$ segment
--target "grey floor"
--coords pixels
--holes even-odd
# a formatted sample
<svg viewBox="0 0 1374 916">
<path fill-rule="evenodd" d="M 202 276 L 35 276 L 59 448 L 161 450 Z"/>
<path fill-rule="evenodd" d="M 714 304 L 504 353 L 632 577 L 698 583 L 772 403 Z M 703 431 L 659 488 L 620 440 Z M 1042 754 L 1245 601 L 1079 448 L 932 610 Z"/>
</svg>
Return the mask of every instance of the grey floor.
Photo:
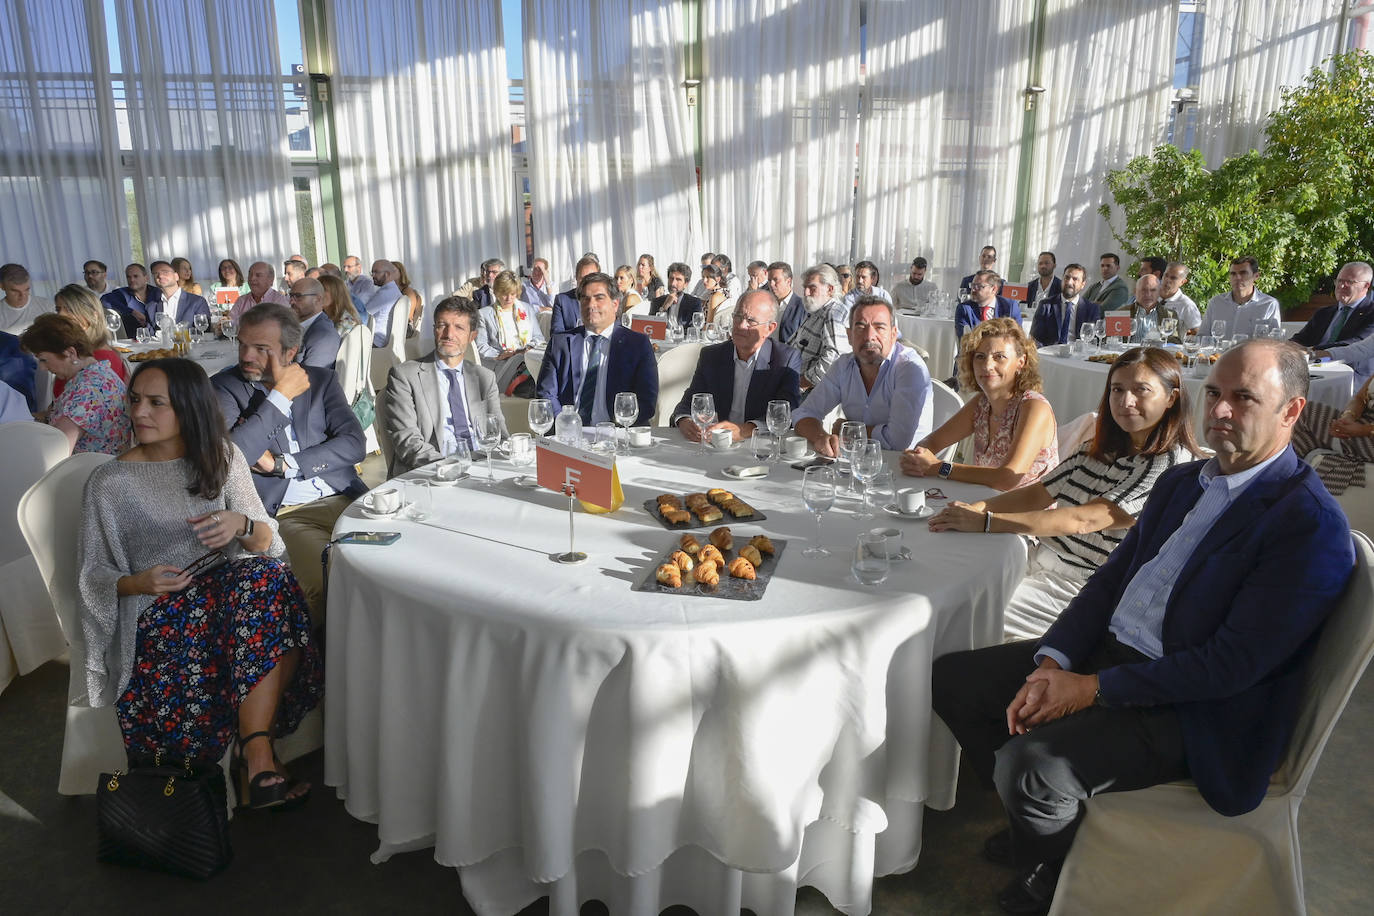
<svg viewBox="0 0 1374 916">
<path fill-rule="evenodd" d="M 405 854 L 377 867 L 368 863 L 375 844 L 375 828 L 352 819 L 322 781 L 322 755 L 319 751 L 293 764 L 297 773 L 316 782 L 316 792 L 303 809 L 285 814 L 247 813 L 235 818 L 231 828 L 237 857 L 228 871 L 204 884 L 156 874 L 100 865 L 95 860 L 95 797 L 62 797 L 56 793 L 68 668 L 55 661 L 11 684 L 0 696 L 0 914 L 171 913 L 469 913 L 455 872 L 437 865 L 427 851 Z M 1332 738 L 1300 815 L 1308 907 L 1312 914 L 1368 913 L 1374 880 L 1374 770 L 1366 756 L 1374 720 L 1374 679 L 1365 677 Z M 983 837 L 997 828 L 1000 810 L 994 797 L 977 789 L 966 775 L 957 806 L 949 812 L 931 812 L 927 817 L 922 858 L 913 872 L 876 881 L 873 913 L 981 914 L 997 912 L 993 897 L 1008 875 L 976 856 Z M 808 889 L 798 895 L 798 914 L 834 913 L 822 895 Z M 528 915 L 548 912 L 542 901 L 525 910 Z M 605 913 L 604 907 L 589 903 L 584 915 Z"/>
</svg>

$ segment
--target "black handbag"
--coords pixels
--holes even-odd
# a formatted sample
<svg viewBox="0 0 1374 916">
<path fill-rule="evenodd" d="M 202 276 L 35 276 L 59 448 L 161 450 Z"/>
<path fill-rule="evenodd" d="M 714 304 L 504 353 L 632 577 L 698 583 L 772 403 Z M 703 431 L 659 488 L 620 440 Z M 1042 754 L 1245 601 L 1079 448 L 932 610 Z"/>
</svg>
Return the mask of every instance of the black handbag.
<svg viewBox="0 0 1374 916">
<path fill-rule="evenodd" d="M 229 835 L 224 774 L 218 764 L 162 766 L 159 758 L 150 766 L 131 766 L 127 773 L 102 774 L 97 789 L 98 861 L 157 870 L 205 880 L 229 864 L 233 855 Z"/>
</svg>

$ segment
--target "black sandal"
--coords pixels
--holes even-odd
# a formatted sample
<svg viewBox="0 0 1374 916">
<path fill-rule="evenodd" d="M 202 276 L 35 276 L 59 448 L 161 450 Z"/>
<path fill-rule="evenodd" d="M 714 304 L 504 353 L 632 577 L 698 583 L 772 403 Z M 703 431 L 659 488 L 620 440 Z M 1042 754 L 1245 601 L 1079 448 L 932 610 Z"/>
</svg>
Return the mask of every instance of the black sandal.
<svg viewBox="0 0 1374 916">
<path fill-rule="evenodd" d="M 258 738 L 265 738 L 271 743 L 270 732 L 264 730 L 236 738 L 236 751 L 231 759 L 231 772 L 238 794 L 238 806 L 256 810 L 281 806 L 288 801 L 289 781 L 276 771 L 275 767 L 261 771 L 250 779 L 243 749 L 247 743 Z M 281 781 L 269 785 L 265 782 L 279 776 Z"/>
</svg>

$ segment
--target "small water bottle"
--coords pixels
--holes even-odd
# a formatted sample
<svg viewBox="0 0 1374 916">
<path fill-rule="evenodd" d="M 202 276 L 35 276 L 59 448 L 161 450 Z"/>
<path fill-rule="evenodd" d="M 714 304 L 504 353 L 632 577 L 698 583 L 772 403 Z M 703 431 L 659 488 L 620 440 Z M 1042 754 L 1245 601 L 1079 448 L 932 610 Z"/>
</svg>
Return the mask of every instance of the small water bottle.
<svg viewBox="0 0 1374 916">
<path fill-rule="evenodd" d="M 576 408 L 571 405 L 563 405 L 555 421 L 555 438 L 559 442 L 576 447 L 582 447 L 582 425 L 581 418 Z"/>
</svg>

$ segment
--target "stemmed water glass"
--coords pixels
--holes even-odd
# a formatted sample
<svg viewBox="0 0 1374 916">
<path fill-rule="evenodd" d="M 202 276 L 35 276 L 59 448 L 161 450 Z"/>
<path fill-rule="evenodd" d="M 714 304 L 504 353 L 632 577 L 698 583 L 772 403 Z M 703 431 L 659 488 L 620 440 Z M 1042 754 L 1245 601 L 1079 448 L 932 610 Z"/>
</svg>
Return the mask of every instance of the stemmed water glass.
<svg viewBox="0 0 1374 916">
<path fill-rule="evenodd" d="M 866 427 L 862 422 L 854 421 L 846 421 L 841 425 L 840 440 L 840 452 L 841 460 L 847 464 L 850 472 L 850 477 L 846 490 L 846 496 L 853 497 L 857 495 L 857 491 L 854 486 L 853 471 L 854 458 L 858 451 L 860 443 L 867 439 Z"/>
<path fill-rule="evenodd" d="M 1095 322 L 1084 322 L 1081 326 L 1079 332 L 1079 339 L 1086 342 L 1088 345 L 1092 345 L 1095 334 Z"/>
<path fill-rule="evenodd" d="M 118 339 L 123 327 L 123 322 L 118 312 L 107 308 L 104 312 L 105 322 L 111 336 L 112 340 Z"/>
<path fill-rule="evenodd" d="M 628 454 L 628 428 L 638 416 L 638 398 L 634 392 L 620 392 L 615 395 L 613 405 L 615 421 L 625 429 L 626 444 L 623 450 L 617 441 L 616 454 L 621 455 Z"/>
<path fill-rule="evenodd" d="M 192 319 L 192 325 L 195 330 L 204 333 L 209 327 L 209 315 L 202 313 L 196 313 Z"/>
<path fill-rule="evenodd" d="M 1218 342 L 1226 336 L 1227 324 L 1225 320 L 1218 319 L 1211 322 L 1211 333 L 1213 338 Z M 1218 343 L 1218 347 L 1221 345 Z"/>
<path fill-rule="evenodd" d="M 692 326 L 700 333 L 703 329 L 705 325 L 705 320 L 704 313 L 699 310 L 692 315 Z"/>
<path fill-rule="evenodd" d="M 225 318 L 222 323 L 222 330 L 225 337 L 233 343 L 236 341 L 237 333 L 237 322 L 232 318 Z"/>
<path fill-rule="evenodd" d="M 816 543 L 802 552 L 803 556 L 810 558 L 829 556 L 829 551 L 824 548 L 821 542 L 821 529 L 822 515 L 833 506 L 836 494 L 835 477 L 833 469 L 827 466 L 812 466 L 805 469 L 802 490 L 802 496 L 806 509 L 816 516 Z"/>
<path fill-rule="evenodd" d="M 857 450 L 851 462 L 852 478 L 862 483 L 869 481 L 883 468 L 882 443 L 876 440 L 865 439 L 859 441 Z M 867 500 L 863 500 L 856 518 L 863 520 L 868 520 L 874 517 L 867 504 Z"/>
<path fill-rule="evenodd" d="M 693 395 L 691 405 L 691 414 L 693 421 L 698 426 L 700 447 L 699 453 L 705 455 L 706 429 L 716 422 L 717 417 L 713 396 L 708 392 L 701 392 Z M 699 311 L 696 315 L 700 315 Z"/>
<path fill-rule="evenodd" d="M 478 443 L 486 455 L 488 470 L 488 477 L 483 485 L 487 487 L 494 487 L 496 483 L 492 464 L 494 452 L 501 442 L 501 418 L 497 416 L 487 416 L 478 426 Z"/>
<path fill-rule="evenodd" d="M 1105 347 L 1106 337 L 1106 324 L 1105 319 L 1099 318 L 1094 322 L 1094 334 L 1097 344 L 1097 349 L 1101 350 Z"/>
<path fill-rule="evenodd" d="M 770 463 L 777 463 L 781 458 L 781 446 L 783 435 L 791 428 L 791 403 L 785 400 L 773 400 L 767 404 L 766 425 L 774 440 L 773 452 L 768 459 Z"/>
<path fill-rule="evenodd" d="M 528 423 L 532 431 L 539 436 L 543 437 L 553 425 L 555 417 L 551 399 L 535 398 L 530 401 L 527 410 Z"/>
<path fill-rule="evenodd" d="M 1160 333 L 1164 342 L 1168 342 L 1169 339 L 1175 335 L 1178 329 L 1178 318 L 1166 317 L 1160 320 L 1158 324 Z"/>
</svg>

